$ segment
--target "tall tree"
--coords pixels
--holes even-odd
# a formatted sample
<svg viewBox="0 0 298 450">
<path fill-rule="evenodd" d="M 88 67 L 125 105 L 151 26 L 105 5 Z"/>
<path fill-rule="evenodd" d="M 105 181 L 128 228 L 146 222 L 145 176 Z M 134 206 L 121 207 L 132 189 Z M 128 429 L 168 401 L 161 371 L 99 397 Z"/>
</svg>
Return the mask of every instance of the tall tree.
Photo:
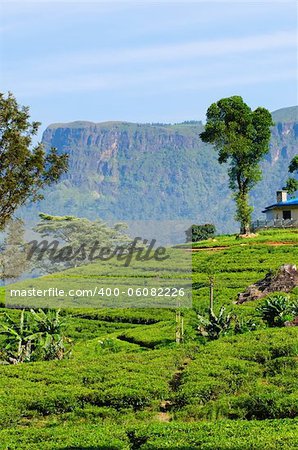
<svg viewBox="0 0 298 450">
<path fill-rule="evenodd" d="M 57 150 L 53 148 L 46 154 L 42 144 L 32 145 L 32 139 L 37 133 L 40 123 L 38 122 L 30 122 L 29 108 L 19 105 L 11 92 L 6 96 L 0 92 L 0 229 L 2 229 L 18 207 L 29 201 L 36 201 L 42 198 L 40 190 L 46 186 L 58 181 L 61 174 L 67 170 L 67 155 L 58 155 Z"/>
<path fill-rule="evenodd" d="M 297 179 L 293 177 L 289 177 L 285 186 L 284 189 L 288 191 L 289 194 L 294 194 L 297 190 L 298 192 L 298 181 Z M 289 167 L 289 173 L 295 174 L 296 172 L 298 175 L 298 155 L 295 155 L 293 159 L 291 161 Z"/>
<path fill-rule="evenodd" d="M 204 142 L 213 144 L 218 153 L 218 160 L 220 164 L 228 163 L 229 184 L 234 194 L 234 198 L 236 202 L 236 214 L 235 219 L 240 222 L 240 233 L 250 233 L 251 216 L 253 209 L 249 204 L 249 192 L 257 183 L 261 178 L 260 162 L 269 150 L 270 132 L 270 128 L 273 124 L 272 118 L 270 113 L 267 109 L 260 107 L 253 111 L 243 100 L 241 96 L 233 96 L 228 98 L 224 98 L 213 104 L 207 109 L 207 120 L 205 131 L 199 135 Z"/>
<path fill-rule="evenodd" d="M 92 221 L 85 218 L 79 218 L 71 216 L 56 216 L 40 213 L 40 217 L 41 221 L 35 226 L 34 231 L 37 232 L 42 239 L 50 239 L 49 245 L 44 245 L 42 241 L 32 241 L 30 250 L 28 254 L 36 268 L 44 272 L 49 273 L 61 270 L 65 268 L 75 267 L 92 261 L 93 257 L 98 253 L 99 249 L 104 247 L 112 250 L 119 246 L 128 247 L 132 240 L 125 232 L 127 225 L 123 223 L 117 223 L 110 227 L 106 223 L 99 219 Z M 55 243 L 59 243 L 63 246 L 55 249 Z"/>
</svg>

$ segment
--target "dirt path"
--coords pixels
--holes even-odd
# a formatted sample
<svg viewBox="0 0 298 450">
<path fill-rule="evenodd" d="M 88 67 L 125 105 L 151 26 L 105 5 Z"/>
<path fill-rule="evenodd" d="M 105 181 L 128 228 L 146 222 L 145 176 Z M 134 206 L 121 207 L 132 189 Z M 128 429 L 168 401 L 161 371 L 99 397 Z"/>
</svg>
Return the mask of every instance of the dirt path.
<svg viewBox="0 0 298 450">
<path fill-rule="evenodd" d="M 288 241 L 290 242 L 267 242 L 264 244 L 271 246 L 296 246 L 294 245 L 298 246 L 298 242 Z"/>
<path fill-rule="evenodd" d="M 163 422 L 169 422 L 172 420 L 172 416 L 171 412 L 175 406 L 175 402 L 171 399 L 167 399 L 160 402 L 160 411 L 156 417 L 158 421 Z M 172 378 L 169 383 L 170 392 L 174 393 L 177 391 L 181 383 L 182 376 L 184 371 L 192 359 L 190 358 L 185 358 L 183 362 L 177 369 L 174 373 Z"/>
<path fill-rule="evenodd" d="M 169 422 L 173 419 L 172 418 L 170 411 L 172 407 L 172 402 L 169 400 L 163 400 L 160 404 L 160 411 L 157 415 L 156 417 L 159 422 Z"/>
<path fill-rule="evenodd" d="M 227 249 L 231 248 L 228 246 L 219 246 L 215 247 L 210 247 L 192 248 L 188 248 L 184 249 L 185 251 L 190 252 L 208 251 L 218 251 Z"/>
<path fill-rule="evenodd" d="M 192 248 L 188 248 L 184 249 L 185 251 L 193 253 L 205 251 L 215 251 L 213 252 L 220 251 L 230 249 L 234 247 L 234 245 L 230 246 L 220 246 L 210 247 Z M 270 241 L 268 242 L 256 242 L 255 245 L 279 246 L 298 246 L 298 242 L 291 241 L 285 242 L 278 242 Z M 239 245 L 243 246 L 249 244 L 246 242 L 244 243 L 240 243 Z"/>
</svg>

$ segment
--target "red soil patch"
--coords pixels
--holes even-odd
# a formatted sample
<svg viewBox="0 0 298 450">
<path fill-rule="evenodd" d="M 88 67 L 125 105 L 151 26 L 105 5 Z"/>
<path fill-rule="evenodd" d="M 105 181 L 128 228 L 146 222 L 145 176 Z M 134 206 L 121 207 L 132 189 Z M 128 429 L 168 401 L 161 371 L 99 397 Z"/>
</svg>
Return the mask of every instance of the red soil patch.
<svg viewBox="0 0 298 450">
<path fill-rule="evenodd" d="M 203 247 L 199 248 L 185 249 L 187 251 L 191 252 L 208 251 L 218 251 L 228 249 L 231 247 L 227 246 L 218 246 L 216 247 Z"/>
<path fill-rule="evenodd" d="M 277 242 L 273 241 L 273 242 L 270 241 L 265 243 L 266 245 L 275 246 L 287 246 L 285 245 L 291 246 L 298 245 L 298 242 L 289 241 L 287 242 L 279 242 L 281 241 Z"/>
</svg>

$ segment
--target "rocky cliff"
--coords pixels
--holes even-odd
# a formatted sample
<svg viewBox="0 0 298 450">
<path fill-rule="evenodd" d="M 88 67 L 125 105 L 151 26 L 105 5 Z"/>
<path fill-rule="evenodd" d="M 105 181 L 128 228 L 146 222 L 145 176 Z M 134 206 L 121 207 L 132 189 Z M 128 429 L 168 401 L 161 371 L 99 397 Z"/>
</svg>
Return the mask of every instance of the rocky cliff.
<svg viewBox="0 0 298 450">
<path fill-rule="evenodd" d="M 196 223 L 213 222 L 219 231 L 228 232 L 235 230 L 236 225 L 233 219 L 234 207 L 228 187 L 227 171 L 225 167 L 218 164 L 215 151 L 209 146 L 201 142 L 199 135 L 203 128 L 202 122 L 192 122 L 173 125 L 157 124 L 137 124 L 121 122 L 110 122 L 97 124 L 89 122 L 77 122 L 65 124 L 55 124 L 48 127 L 43 136 L 43 142 L 46 148 L 55 147 L 61 152 L 66 152 L 70 155 L 68 172 L 55 187 L 48 190 L 46 200 L 28 210 L 32 215 L 41 210 L 54 214 L 72 214 L 92 218 L 97 217 L 119 220 L 156 219 L 175 219 L 184 218 Z M 262 164 L 264 176 L 262 181 L 252 194 L 252 202 L 255 207 L 255 215 L 260 217 L 262 208 L 274 200 L 276 190 L 281 188 L 287 176 L 287 168 L 290 160 L 297 151 L 298 122 L 297 115 L 297 106 L 273 112 L 273 117 L 276 123 L 272 130 L 270 152 Z"/>
</svg>

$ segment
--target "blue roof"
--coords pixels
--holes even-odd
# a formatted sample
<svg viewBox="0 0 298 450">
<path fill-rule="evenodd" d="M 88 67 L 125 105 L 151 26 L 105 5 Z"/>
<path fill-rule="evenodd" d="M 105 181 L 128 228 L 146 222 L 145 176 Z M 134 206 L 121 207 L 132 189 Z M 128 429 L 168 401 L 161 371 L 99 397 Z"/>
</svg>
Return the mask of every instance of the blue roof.
<svg viewBox="0 0 298 450">
<path fill-rule="evenodd" d="M 294 206 L 298 206 L 298 197 L 282 202 L 276 203 L 265 208 L 266 209 L 262 212 L 265 212 L 271 209 L 278 208 Z"/>
</svg>

